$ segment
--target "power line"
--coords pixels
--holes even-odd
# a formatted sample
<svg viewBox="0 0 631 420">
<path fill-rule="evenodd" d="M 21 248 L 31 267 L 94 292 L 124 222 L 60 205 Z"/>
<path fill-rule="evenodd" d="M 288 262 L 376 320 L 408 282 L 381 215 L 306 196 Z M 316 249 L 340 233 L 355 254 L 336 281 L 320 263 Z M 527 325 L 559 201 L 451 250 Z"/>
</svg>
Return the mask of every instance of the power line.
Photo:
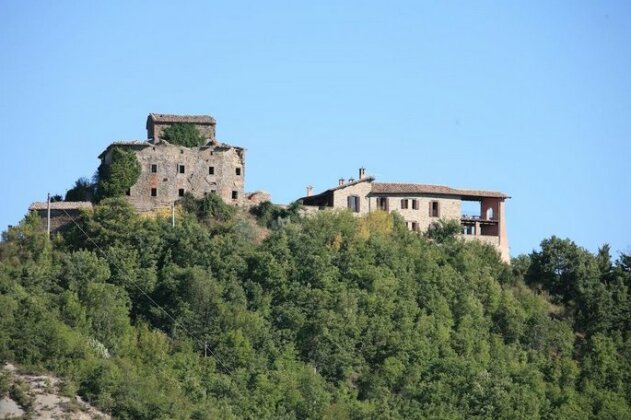
<svg viewBox="0 0 631 420">
<path fill-rule="evenodd" d="M 207 341 L 201 339 L 189 330 L 163 307 L 159 304 L 132 279 L 131 282 L 150 303 L 162 311 L 167 317 L 171 319 L 176 327 L 180 326 L 183 331 L 195 340 L 200 347 L 203 347 L 205 357 L 209 353 L 213 356 L 226 371 L 230 370 L 226 364 L 208 347 Z M 122 271 L 118 265 L 85 231 L 67 211 L 64 208 L 63 210 L 66 215 L 85 236 L 101 253 L 108 262 L 114 266 L 117 270 Z"/>
</svg>

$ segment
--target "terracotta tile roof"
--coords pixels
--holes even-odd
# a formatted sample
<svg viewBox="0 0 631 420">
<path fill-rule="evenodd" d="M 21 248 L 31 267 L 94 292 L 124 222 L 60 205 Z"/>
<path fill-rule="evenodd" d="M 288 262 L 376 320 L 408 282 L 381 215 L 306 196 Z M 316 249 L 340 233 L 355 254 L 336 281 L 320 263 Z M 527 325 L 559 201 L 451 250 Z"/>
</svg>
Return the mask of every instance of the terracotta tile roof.
<svg viewBox="0 0 631 420">
<path fill-rule="evenodd" d="M 208 115 L 182 115 L 166 114 L 150 113 L 147 119 L 151 119 L 154 123 L 186 123 L 205 124 L 209 124 L 213 125 L 216 124 L 216 120 L 212 116 Z"/>
<path fill-rule="evenodd" d="M 70 202 L 61 201 L 59 202 L 50 202 L 51 210 L 73 210 L 87 208 L 92 208 L 92 203 L 88 201 Z M 47 202 L 34 202 L 29 206 L 29 210 L 47 210 L 48 206 Z"/>
<path fill-rule="evenodd" d="M 363 182 L 372 182 L 376 179 L 371 176 L 367 177 L 343 184 L 326 190 L 320 193 L 314 195 L 301 197 L 296 201 L 305 201 L 310 202 L 318 199 L 327 195 L 335 191 L 343 189 L 350 186 L 356 185 Z"/>
<path fill-rule="evenodd" d="M 501 192 L 477 190 L 456 189 L 445 186 L 436 185 L 418 184 L 392 183 L 373 183 L 372 188 L 372 193 L 377 194 L 424 194 L 447 195 L 451 195 L 465 197 L 475 197 L 504 198 L 510 198 L 509 196 Z"/>
<path fill-rule="evenodd" d="M 369 176 L 364 178 L 345 183 L 345 184 L 332 188 L 326 191 L 334 191 L 338 190 L 364 182 L 372 182 L 376 179 L 375 178 L 371 176 Z"/>
</svg>

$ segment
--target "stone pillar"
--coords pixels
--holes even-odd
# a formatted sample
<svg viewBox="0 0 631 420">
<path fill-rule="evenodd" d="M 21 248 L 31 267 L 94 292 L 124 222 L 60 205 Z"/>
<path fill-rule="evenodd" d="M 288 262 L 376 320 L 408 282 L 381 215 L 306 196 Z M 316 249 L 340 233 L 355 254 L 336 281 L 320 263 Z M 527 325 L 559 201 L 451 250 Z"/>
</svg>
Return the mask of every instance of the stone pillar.
<svg viewBox="0 0 631 420">
<path fill-rule="evenodd" d="M 498 232 L 500 251 L 502 258 L 505 262 L 510 263 L 509 243 L 506 230 L 505 215 L 505 200 L 500 200 L 498 204 L 498 213 L 496 217 L 499 219 Z"/>
</svg>

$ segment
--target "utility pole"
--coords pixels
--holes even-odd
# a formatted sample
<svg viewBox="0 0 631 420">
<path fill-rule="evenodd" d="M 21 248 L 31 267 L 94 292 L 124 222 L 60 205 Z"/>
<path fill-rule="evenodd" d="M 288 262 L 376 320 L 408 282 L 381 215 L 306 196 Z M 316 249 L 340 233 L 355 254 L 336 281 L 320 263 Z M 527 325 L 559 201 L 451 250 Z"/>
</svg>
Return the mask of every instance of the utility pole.
<svg viewBox="0 0 631 420">
<path fill-rule="evenodd" d="M 50 193 L 48 193 L 47 198 L 47 236 L 50 241 L 51 213 L 51 200 Z"/>
</svg>

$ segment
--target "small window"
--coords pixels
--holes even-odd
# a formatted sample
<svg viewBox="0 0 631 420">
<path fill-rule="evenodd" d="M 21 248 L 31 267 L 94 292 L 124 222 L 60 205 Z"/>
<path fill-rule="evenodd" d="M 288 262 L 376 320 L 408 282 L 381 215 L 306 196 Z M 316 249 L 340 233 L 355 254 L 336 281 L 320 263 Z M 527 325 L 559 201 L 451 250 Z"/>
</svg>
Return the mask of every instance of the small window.
<svg viewBox="0 0 631 420">
<path fill-rule="evenodd" d="M 347 205 L 350 210 L 355 213 L 359 213 L 360 211 L 360 197 L 355 195 L 352 195 L 347 197 Z"/>
<path fill-rule="evenodd" d="M 411 225 L 412 230 L 411 228 L 411 230 L 416 232 L 417 231 L 419 230 L 418 225 L 418 223 L 416 222 L 412 222 Z"/>
<path fill-rule="evenodd" d="M 185 172 L 185 165 L 179 165 L 179 172 L 180 174 L 184 174 Z"/>
<path fill-rule="evenodd" d="M 235 200 L 238 198 L 238 192 L 236 191 L 232 191 L 232 199 Z"/>
<path fill-rule="evenodd" d="M 214 175 L 215 171 L 213 166 L 210 166 L 209 169 L 208 173 L 210 174 L 208 175 Z"/>
<path fill-rule="evenodd" d="M 178 189 L 178 195 L 179 197 L 183 197 L 184 195 L 185 190 L 183 188 L 179 188 L 181 189 Z"/>
<path fill-rule="evenodd" d="M 152 197 L 156 197 L 157 195 L 157 188 L 151 188 L 151 195 Z"/>
<path fill-rule="evenodd" d="M 157 173 L 157 164 L 151 164 L 151 173 Z"/>
<path fill-rule="evenodd" d="M 429 204 L 429 212 L 430 217 L 440 217 L 439 204 L 439 202 L 437 201 L 431 201 Z"/>
<path fill-rule="evenodd" d="M 129 187 L 126 191 L 126 196 L 130 196 L 131 194 L 131 190 Z"/>
<path fill-rule="evenodd" d="M 464 225 L 463 228 L 463 234 L 466 235 L 475 235 L 475 225 Z"/>
<path fill-rule="evenodd" d="M 419 208 L 419 203 L 417 199 L 413 199 L 412 202 L 412 207 L 414 210 L 418 210 Z"/>
<path fill-rule="evenodd" d="M 401 209 L 408 209 L 408 199 L 401 199 Z"/>
<path fill-rule="evenodd" d="M 235 171 L 236 175 L 239 176 L 241 175 L 241 168 L 236 168 Z"/>
<path fill-rule="evenodd" d="M 377 205 L 378 209 L 385 211 L 388 211 L 388 198 L 386 197 L 378 197 L 377 200 Z"/>
</svg>

